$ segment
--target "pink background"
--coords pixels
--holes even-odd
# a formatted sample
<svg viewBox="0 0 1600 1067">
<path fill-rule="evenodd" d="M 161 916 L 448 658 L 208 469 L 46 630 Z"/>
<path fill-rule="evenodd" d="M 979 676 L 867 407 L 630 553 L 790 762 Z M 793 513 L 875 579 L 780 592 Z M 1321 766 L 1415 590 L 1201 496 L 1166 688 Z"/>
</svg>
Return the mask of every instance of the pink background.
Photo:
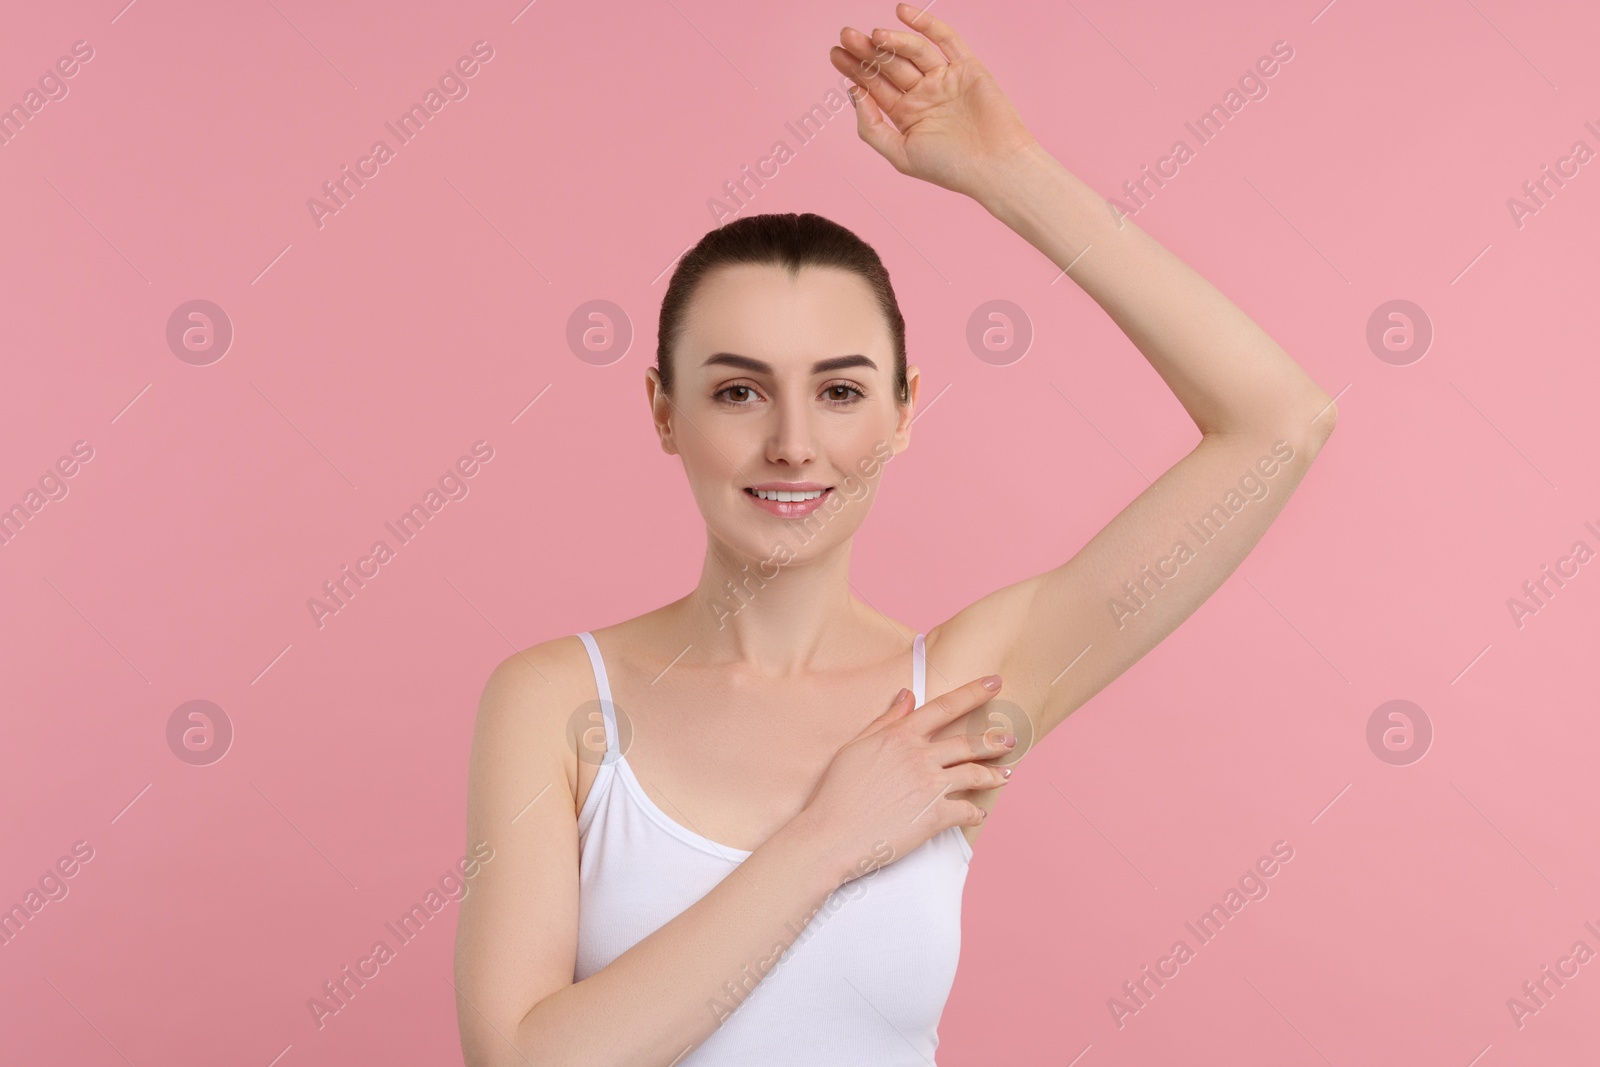
<svg viewBox="0 0 1600 1067">
<path fill-rule="evenodd" d="M 12 6 L 0 37 L 0 105 L 18 101 L 78 39 L 95 54 L 0 152 L 5 387 L 0 390 L 0 505 L 9 507 L 81 439 L 94 455 L 0 552 L 4 723 L 0 903 L 9 907 L 81 839 L 95 856 L 0 954 L 0 1024 L 12 1063 L 296 1064 L 460 1062 L 450 976 L 455 904 L 319 1031 L 305 1004 L 464 854 L 465 764 L 478 691 L 512 648 L 611 623 L 682 595 L 698 575 L 704 530 L 675 460 L 657 451 L 642 396 L 667 269 L 715 222 L 706 202 L 783 138 L 795 153 L 746 210 L 819 212 L 861 233 L 889 263 L 931 399 L 856 546 L 855 584 L 874 605 L 924 630 L 991 589 L 1059 564 L 1198 438 L 1176 400 L 1098 306 L 974 203 L 898 175 L 857 137 L 848 107 L 803 146 L 784 124 L 825 99 L 839 26 L 895 25 L 890 3 L 756 5 L 707 0 L 632 5 L 110 2 Z M 1519 630 L 1505 602 L 1600 523 L 1593 316 L 1600 163 L 1590 163 L 1519 229 L 1505 202 L 1600 123 L 1595 10 L 1576 3 L 1118 4 L 1100 0 L 991 6 L 939 3 L 1057 159 L 1107 196 L 1158 158 L 1279 39 L 1295 57 L 1136 217 L 1268 330 L 1340 404 L 1339 431 L 1264 543 L 1194 618 L 1034 752 L 979 845 L 966 892 L 963 961 L 942 1025 L 941 1064 L 1576 1064 L 1600 1057 L 1600 960 L 1591 961 L 1519 1029 L 1505 1002 L 1600 923 L 1595 773 L 1600 564 L 1590 563 Z M 428 529 L 319 630 L 305 604 L 480 439 L 495 453 Z M 1295 849 L 1269 888 L 1120 1029 L 1106 1004 L 1280 839 Z M 319 229 L 305 204 L 480 39 L 495 51 L 453 102 Z M 967 348 L 967 317 L 991 298 L 1021 305 L 1036 333 L 1024 359 L 995 367 Z M 1421 705 L 1436 733 L 1423 760 L 1391 766 L 1367 747 L 1368 716 L 1395 697 Z M 1423 359 L 1392 366 L 1367 347 L 1368 316 L 1392 298 L 1420 304 L 1436 334 Z M 219 362 L 191 366 L 166 345 L 168 316 L 194 298 L 221 305 L 236 333 Z M 217 703 L 236 731 L 224 760 L 193 767 L 168 748 L 168 718 L 195 698 Z M 596 298 L 624 308 L 636 336 L 609 366 L 580 361 L 565 341 L 569 315 Z"/>
</svg>

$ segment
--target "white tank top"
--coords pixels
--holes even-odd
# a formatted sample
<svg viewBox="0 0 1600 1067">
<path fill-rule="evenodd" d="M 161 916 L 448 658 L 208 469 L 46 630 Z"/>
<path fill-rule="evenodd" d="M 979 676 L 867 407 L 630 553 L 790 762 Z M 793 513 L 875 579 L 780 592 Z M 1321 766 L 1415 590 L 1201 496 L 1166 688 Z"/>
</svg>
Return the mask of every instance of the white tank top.
<svg viewBox="0 0 1600 1067">
<path fill-rule="evenodd" d="M 792 943 L 761 978 L 758 956 L 744 974 L 732 976 L 713 1013 L 723 1022 L 705 1041 L 675 1063 L 675 1067 L 817 1067 L 869 1063 L 879 1067 L 929 1067 L 938 1044 L 937 1025 L 955 977 L 959 954 L 962 895 L 972 851 L 959 826 L 946 828 L 906 855 L 837 887 L 807 924 L 798 915 L 784 941 Z M 574 982 L 586 979 L 704 896 L 752 853 L 708 840 L 669 817 L 646 794 L 618 746 L 614 707 L 602 658 L 591 633 L 579 633 L 592 661 L 607 749 L 578 819 L 580 847 L 580 914 Z M 926 701 L 924 636 L 918 633 L 913 644 L 913 690 L 917 707 Z"/>
</svg>

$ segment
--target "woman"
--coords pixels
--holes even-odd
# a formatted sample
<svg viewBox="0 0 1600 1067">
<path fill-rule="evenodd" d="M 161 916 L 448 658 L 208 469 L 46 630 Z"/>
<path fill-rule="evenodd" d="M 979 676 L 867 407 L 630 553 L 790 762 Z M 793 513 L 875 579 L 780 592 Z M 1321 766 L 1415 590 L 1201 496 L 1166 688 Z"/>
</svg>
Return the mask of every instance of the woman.
<svg viewBox="0 0 1600 1067">
<path fill-rule="evenodd" d="M 662 449 L 679 457 L 708 529 L 701 582 L 686 597 L 624 623 L 538 645 L 499 664 L 483 691 L 471 763 L 468 837 L 494 846 L 461 910 L 457 957 L 458 1012 L 467 1064 L 704 1065 L 930 1064 L 958 955 L 961 894 L 973 843 L 1018 758 L 1193 613 L 1259 541 L 1333 428 L 1334 403 L 1267 335 L 1217 291 L 1065 170 L 1030 136 L 993 79 L 946 23 L 901 4 L 896 15 L 917 32 L 844 30 L 831 61 L 857 83 L 858 134 L 901 172 L 971 197 L 1054 262 L 1102 306 L 1168 384 L 1202 432 L 1202 441 L 1061 566 L 988 595 L 922 635 L 859 600 L 847 579 L 852 535 L 865 517 L 887 460 L 908 446 L 920 375 L 905 363 L 903 322 L 877 256 L 845 229 L 811 215 L 745 217 L 709 234 L 679 263 L 663 305 L 657 362 L 645 383 Z"/>
</svg>

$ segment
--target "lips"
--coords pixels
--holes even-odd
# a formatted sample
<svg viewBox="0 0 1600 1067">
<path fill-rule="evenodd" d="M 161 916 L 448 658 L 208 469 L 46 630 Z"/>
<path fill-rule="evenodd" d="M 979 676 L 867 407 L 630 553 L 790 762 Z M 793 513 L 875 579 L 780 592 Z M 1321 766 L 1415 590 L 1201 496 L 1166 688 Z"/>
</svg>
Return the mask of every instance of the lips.
<svg viewBox="0 0 1600 1067">
<path fill-rule="evenodd" d="M 802 518 L 818 510 L 831 496 L 833 489 L 816 483 L 768 483 L 761 486 L 745 488 L 744 494 L 754 505 L 770 515 L 786 519 Z M 757 489 L 772 494 L 791 495 L 818 493 L 808 499 L 790 500 L 765 499 L 757 495 Z"/>
</svg>

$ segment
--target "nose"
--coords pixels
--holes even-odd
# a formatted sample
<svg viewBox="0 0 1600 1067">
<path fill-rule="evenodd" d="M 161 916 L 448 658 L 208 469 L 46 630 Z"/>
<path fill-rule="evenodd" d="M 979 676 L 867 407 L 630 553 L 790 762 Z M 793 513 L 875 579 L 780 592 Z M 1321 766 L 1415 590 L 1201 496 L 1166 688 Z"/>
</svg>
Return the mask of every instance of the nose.
<svg viewBox="0 0 1600 1067">
<path fill-rule="evenodd" d="M 813 443 L 810 422 L 810 415 L 803 398 L 792 394 L 782 403 L 775 406 L 774 421 L 766 448 L 766 460 L 773 463 L 782 462 L 794 467 L 802 466 L 814 458 Z"/>
</svg>

